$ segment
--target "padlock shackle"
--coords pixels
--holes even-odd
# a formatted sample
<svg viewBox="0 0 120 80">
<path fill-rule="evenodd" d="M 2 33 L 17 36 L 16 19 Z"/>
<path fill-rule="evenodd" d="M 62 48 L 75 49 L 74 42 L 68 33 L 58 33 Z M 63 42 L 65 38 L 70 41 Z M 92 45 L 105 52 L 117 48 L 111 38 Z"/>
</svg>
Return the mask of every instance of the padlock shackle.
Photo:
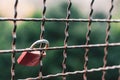
<svg viewBox="0 0 120 80">
<path fill-rule="evenodd" d="M 44 43 L 45 44 L 45 48 L 47 48 L 49 46 L 49 42 L 45 39 L 40 39 L 42 40 L 38 40 L 33 43 L 30 47 L 30 49 L 35 48 L 33 47 L 37 44 L 41 44 Z"/>
</svg>

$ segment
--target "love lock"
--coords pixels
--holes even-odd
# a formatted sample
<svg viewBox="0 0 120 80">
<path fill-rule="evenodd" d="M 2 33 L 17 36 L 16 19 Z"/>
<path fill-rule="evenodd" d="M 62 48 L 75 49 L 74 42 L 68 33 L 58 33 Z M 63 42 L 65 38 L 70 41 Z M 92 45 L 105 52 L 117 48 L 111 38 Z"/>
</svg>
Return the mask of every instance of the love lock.
<svg viewBox="0 0 120 80">
<path fill-rule="evenodd" d="M 38 65 L 40 61 L 40 57 L 45 57 L 46 56 L 46 52 L 44 51 L 26 51 L 22 52 L 22 53 L 17 60 L 18 64 L 20 64 L 26 66 L 37 66 Z M 39 44 L 43 44 L 44 42 L 45 46 L 44 48 L 47 48 L 49 46 L 49 42 L 47 40 L 43 39 L 42 39 L 40 40 L 39 40 L 35 42 L 31 45 L 30 49 L 33 49 L 35 45 L 39 43 Z"/>
</svg>

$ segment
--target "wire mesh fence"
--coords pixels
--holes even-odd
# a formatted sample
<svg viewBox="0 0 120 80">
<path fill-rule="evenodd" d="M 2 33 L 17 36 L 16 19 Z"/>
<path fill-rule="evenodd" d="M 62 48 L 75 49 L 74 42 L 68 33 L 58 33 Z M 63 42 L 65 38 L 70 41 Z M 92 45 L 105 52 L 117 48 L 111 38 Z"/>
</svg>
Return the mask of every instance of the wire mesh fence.
<svg viewBox="0 0 120 80">
<path fill-rule="evenodd" d="M 16 55 L 18 52 L 29 51 L 34 51 L 51 50 L 63 50 L 63 60 L 61 64 L 62 65 L 62 69 L 61 73 L 45 75 L 43 75 L 42 69 L 44 68 L 42 64 L 42 57 L 40 60 L 39 69 L 38 73 L 39 72 L 38 76 L 33 78 L 28 76 L 28 78 L 24 79 L 17 79 L 20 80 L 41 80 L 48 79 L 54 77 L 62 77 L 62 80 L 66 80 L 68 75 L 72 75 L 83 74 L 83 80 L 89 80 L 87 76 L 88 73 L 97 72 L 98 72 L 102 71 L 101 80 L 106 80 L 106 75 L 108 70 L 113 70 L 117 69 L 119 74 L 120 72 L 119 73 L 120 65 L 120 64 L 111 66 L 107 66 L 107 57 L 109 54 L 109 47 L 113 47 L 120 46 L 120 43 L 118 42 L 111 43 L 109 42 L 110 38 L 111 23 L 120 23 L 120 19 L 112 19 L 112 13 L 114 6 L 114 0 L 110 0 L 111 4 L 111 6 L 110 6 L 107 19 L 93 19 L 92 15 L 93 15 L 94 10 L 93 7 L 95 0 L 91 0 L 90 6 L 90 10 L 89 14 L 88 19 L 80 18 L 81 19 L 76 19 L 70 18 L 71 14 L 71 10 L 72 4 L 73 4 L 71 0 L 67 0 L 67 9 L 66 14 L 67 14 L 66 18 L 46 18 L 46 12 L 47 6 L 46 4 L 47 0 L 43 0 L 43 5 L 42 18 L 17 18 L 17 13 L 18 15 L 17 8 L 19 1 L 17 0 L 15 0 L 14 7 L 14 17 L 12 18 L 8 18 L 0 17 L 0 21 L 13 21 L 14 27 L 13 26 L 12 37 L 12 49 L 6 50 L 0 50 L 0 54 L 11 53 L 11 80 L 15 80 L 15 69 L 17 68 L 15 64 L 16 64 Z M 64 40 L 64 46 L 57 46 L 57 45 L 53 47 L 43 48 L 40 45 L 40 48 L 28 49 L 30 48 L 24 49 L 17 49 L 16 46 L 17 39 L 16 35 L 17 31 L 17 22 L 19 21 L 24 21 L 28 22 L 30 21 L 37 22 L 41 22 L 41 27 L 40 40 L 43 39 L 44 39 L 45 31 L 45 23 L 48 22 L 65 22 L 66 24 L 64 31 L 64 35 L 65 35 L 63 42 Z M 84 45 L 68 45 L 69 37 L 69 32 L 70 22 L 83 22 L 88 23 L 87 28 L 86 37 L 86 41 Z M 66 71 L 67 67 L 66 60 L 67 62 L 67 56 L 69 56 L 68 49 L 81 49 L 82 47 L 85 51 L 84 56 L 84 61 L 83 70 L 79 70 L 70 72 Z M 107 23 L 106 30 L 105 39 L 105 43 L 103 44 L 90 44 L 90 37 L 92 28 L 90 27 L 92 26 L 91 24 L 96 22 L 105 23 Z M 102 67 L 88 69 L 88 65 L 89 61 L 88 56 L 89 58 L 88 53 L 89 53 L 91 48 L 97 48 L 95 47 L 100 48 L 100 47 L 104 48 L 103 64 Z M 118 74 L 118 80 L 120 80 L 120 76 Z M 44 65 L 46 65 L 45 63 Z"/>
</svg>

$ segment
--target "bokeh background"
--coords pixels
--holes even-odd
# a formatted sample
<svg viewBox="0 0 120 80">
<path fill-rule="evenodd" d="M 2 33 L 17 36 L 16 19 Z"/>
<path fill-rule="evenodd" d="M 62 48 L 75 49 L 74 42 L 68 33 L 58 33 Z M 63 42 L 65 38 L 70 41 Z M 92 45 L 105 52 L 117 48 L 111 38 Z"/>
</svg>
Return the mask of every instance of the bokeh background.
<svg viewBox="0 0 120 80">
<path fill-rule="evenodd" d="M 19 49 L 28 48 L 35 41 L 39 39 L 40 35 L 40 28 L 41 22 L 24 22 L 20 21 L 22 22 L 17 22 L 17 35 L 16 48 Z M 46 22 L 45 25 L 45 39 L 47 39 L 50 43 L 50 47 L 59 46 L 63 46 L 64 44 L 64 39 L 65 35 L 64 33 L 65 25 L 66 27 L 65 22 Z M 41 18 L 42 16 L 42 6 L 43 8 L 42 0 L 19 0 L 17 11 L 18 11 L 18 18 Z M 50 50 L 52 51 L 47 51 L 47 56 L 43 60 L 43 75 L 54 74 L 62 72 L 63 50 Z M 86 35 L 88 22 L 70 22 L 69 35 L 68 45 L 80 45 L 85 44 L 86 40 Z M 79 49 L 69 49 L 67 53 L 68 55 L 67 62 L 66 60 L 67 67 L 66 71 L 70 71 L 83 70 L 85 49 L 81 48 Z M 46 18 L 64 18 L 66 17 L 67 5 L 67 0 L 49 0 L 45 2 L 47 6 L 46 14 Z M 11 48 L 12 40 L 12 36 L 13 22 L 7 21 L 0 21 L 0 50 L 12 49 Z M 72 2 L 71 12 L 71 16 L 70 18 L 82 19 L 83 18 L 87 19 L 90 11 L 90 4 L 91 0 L 71 0 Z M 106 31 L 107 23 L 102 23 L 96 22 L 98 23 L 92 23 L 91 27 L 90 44 L 98 44 L 105 43 Z M 111 0 L 95 0 L 93 7 L 94 11 L 92 17 L 95 19 L 105 19 L 108 17 L 108 13 L 110 8 L 111 3 L 110 5 Z M 102 67 L 103 65 L 104 47 L 99 47 L 101 48 L 91 48 L 88 55 L 89 56 L 88 69 Z M 0 80 L 10 80 L 11 74 L 10 75 L 11 61 L 11 54 L 0 54 Z M 33 67 L 28 67 L 20 65 L 16 63 L 16 66 L 15 71 L 16 75 L 15 80 L 23 78 L 22 79 L 30 77 L 34 77 L 38 76 L 39 70 L 39 66 Z M 0 17 L 9 18 L 13 18 L 14 14 L 14 4 L 15 0 L 0 0 Z M 120 47 L 109 47 L 108 52 L 107 62 L 107 66 L 111 66 L 120 64 Z M 120 41 L 120 23 L 111 23 L 110 38 L 109 42 L 113 42 L 115 43 Z M 115 0 L 114 3 L 114 8 L 112 12 L 112 18 L 115 19 L 120 19 L 120 11 L 119 9 L 120 5 L 120 1 L 119 0 Z M 108 70 L 106 76 L 106 80 L 118 80 L 118 69 L 114 69 L 116 70 Z M 88 80 L 101 80 L 102 72 L 101 70 L 100 72 L 96 72 L 90 73 L 87 74 L 88 78 Z M 82 75 L 83 74 L 76 74 L 78 75 L 73 75 L 67 76 L 67 80 L 83 80 Z M 61 80 L 61 76 L 56 78 L 51 78 L 47 80 Z M 16 61 L 20 54 L 21 53 L 17 53 L 16 57 Z"/>
</svg>

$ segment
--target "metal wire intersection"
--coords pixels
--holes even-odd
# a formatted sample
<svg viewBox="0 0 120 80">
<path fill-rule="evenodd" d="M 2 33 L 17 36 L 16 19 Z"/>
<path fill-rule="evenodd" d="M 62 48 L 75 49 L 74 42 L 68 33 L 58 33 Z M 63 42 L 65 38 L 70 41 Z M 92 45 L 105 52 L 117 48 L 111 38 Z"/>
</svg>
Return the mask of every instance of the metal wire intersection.
<svg viewBox="0 0 120 80">
<path fill-rule="evenodd" d="M 28 49 L 16 49 L 16 38 L 17 22 L 20 21 L 25 21 L 27 22 L 32 21 L 37 22 L 41 22 L 41 24 L 40 29 L 41 27 L 40 39 L 44 39 L 45 28 L 45 22 L 64 22 L 66 23 L 64 31 L 65 36 L 64 41 L 64 46 L 59 46 L 51 47 L 47 48 L 47 50 L 57 50 L 62 49 L 63 51 L 63 62 L 61 63 L 62 65 L 62 72 L 60 73 L 55 74 L 51 74 L 44 76 L 42 73 L 43 64 L 42 61 L 42 56 L 40 59 L 40 64 L 39 73 L 38 77 L 34 78 L 18 79 L 21 80 L 39 80 L 55 77 L 61 76 L 62 78 L 62 80 L 66 80 L 66 76 L 70 75 L 83 74 L 83 79 L 86 80 L 87 80 L 87 73 L 92 72 L 98 71 L 102 71 L 103 73 L 101 78 L 103 79 L 101 80 L 105 80 L 106 70 L 116 69 L 120 69 L 120 65 L 108 66 L 107 65 L 107 59 L 108 51 L 108 47 L 120 46 L 120 43 L 109 43 L 110 31 L 111 27 L 110 23 L 120 23 L 120 19 L 112 19 L 112 13 L 114 6 L 114 0 L 111 0 L 110 8 L 108 14 L 108 18 L 106 19 L 93 19 L 92 16 L 94 8 L 95 0 L 91 0 L 90 6 L 90 10 L 89 14 L 88 19 L 82 19 L 84 18 L 78 19 L 74 19 L 70 18 L 71 14 L 71 12 L 70 10 L 72 6 L 72 2 L 71 0 L 67 0 L 67 3 L 66 18 L 59 18 L 61 19 L 55 18 L 46 18 L 46 12 L 47 6 L 46 4 L 47 0 L 42 0 L 43 2 L 42 18 L 17 18 L 18 11 L 17 13 L 18 0 L 15 0 L 14 7 L 14 16 L 15 17 L 11 18 L 0 17 L 0 21 L 12 21 L 14 25 L 13 27 L 12 36 L 12 49 L 10 50 L 0 50 L 0 54 L 11 53 L 11 63 L 12 61 L 11 68 L 11 80 L 15 80 L 15 67 L 16 61 L 15 63 L 16 53 L 26 51 L 39 51 L 46 50 L 40 46 L 40 48 Z M 83 45 L 74 45 L 68 46 L 69 34 L 69 22 L 88 22 L 86 37 L 86 43 Z M 84 70 L 71 72 L 66 72 L 67 64 L 66 66 L 67 54 L 68 56 L 67 51 L 69 49 L 75 49 L 77 48 L 85 48 L 85 52 L 84 59 L 85 60 L 84 65 Z M 90 44 L 91 26 L 91 24 L 94 22 L 107 23 L 106 31 L 106 35 L 105 42 L 104 44 Z M 88 69 L 87 68 L 88 64 L 87 66 L 89 60 L 88 59 L 89 49 L 94 47 L 104 47 L 103 67 Z M 119 80 L 120 76 L 119 76 L 118 80 Z"/>
</svg>

